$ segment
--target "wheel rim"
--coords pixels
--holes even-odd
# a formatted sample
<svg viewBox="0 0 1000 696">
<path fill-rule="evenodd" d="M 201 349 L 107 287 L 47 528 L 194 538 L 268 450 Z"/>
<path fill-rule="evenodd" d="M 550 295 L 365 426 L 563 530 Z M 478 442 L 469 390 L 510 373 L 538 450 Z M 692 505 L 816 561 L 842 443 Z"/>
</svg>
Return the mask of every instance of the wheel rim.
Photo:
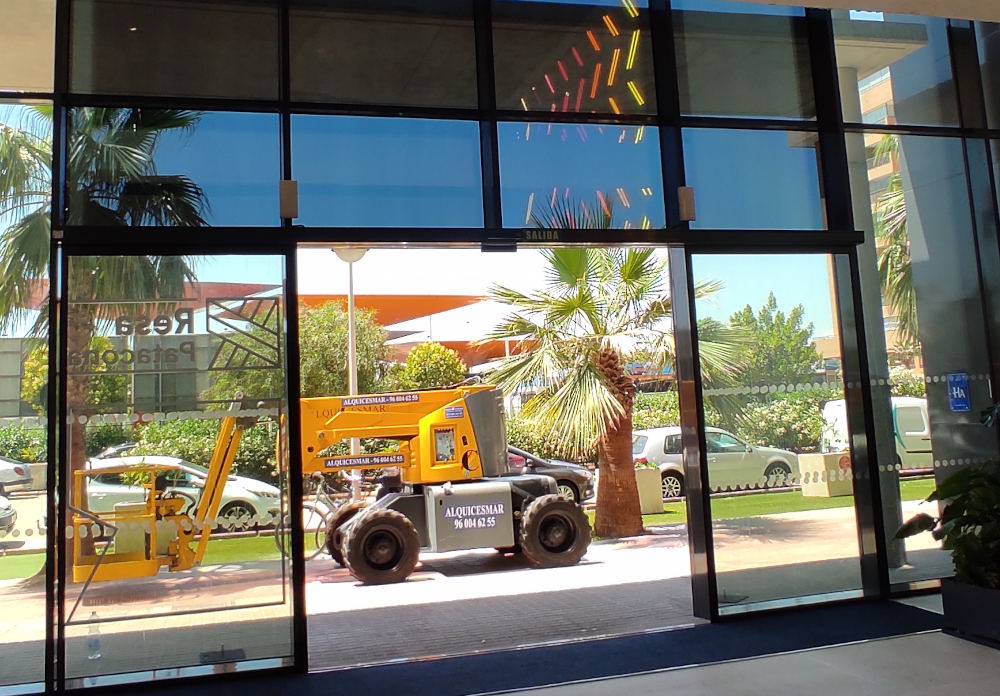
<svg viewBox="0 0 1000 696">
<path fill-rule="evenodd" d="M 668 498 L 679 497 L 681 493 L 681 484 L 680 480 L 673 476 L 664 476 L 661 481 L 662 498 Z"/>
<path fill-rule="evenodd" d="M 787 485 L 790 472 L 781 466 L 777 466 L 771 468 L 767 474 L 766 478 L 768 487 L 779 487 Z"/>
<path fill-rule="evenodd" d="M 558 553 L 564 552 L 572 546 L 576 538 L 575 527 L 571 520 L 560 514 L 552 514 L 543 519 L 539 527 L 539 540 L 544 548 L 549 552 Z"/>
<path fill-rule="evenodd" d="M 571 485 L 566 483 L 559 483 L 557 489 L 559 495 L 569 500 L 576 501 L 576 495 L 575 491 Z"/>
<path fill-rule="evenodd" d="M 403 556 L 404 545 L 402 540 L 393 530 L 382 528 L 374 530 L 367 535 L 364 541 L 364 556 L 369 565 L 378 570 L 386 570 L 396 567 Z"/>
<path fill-rule="evenodd" d="M 252 521 L 253 511 L 242 505 L 234 505 L 227 510 L 223 516 L 224 524 L 228 529 L 238 530 L 248 527 Z"/>
</svg>

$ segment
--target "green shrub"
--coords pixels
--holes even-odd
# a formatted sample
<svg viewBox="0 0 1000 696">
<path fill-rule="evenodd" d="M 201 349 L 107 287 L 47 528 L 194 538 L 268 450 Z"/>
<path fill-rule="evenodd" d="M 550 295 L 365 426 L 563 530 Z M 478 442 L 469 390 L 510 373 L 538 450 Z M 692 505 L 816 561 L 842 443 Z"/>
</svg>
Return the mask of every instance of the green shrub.
<svg viewBox="0 0 1000 696">
<path fill-rule="evenodd" d="M 840 390 L 825 389 L 816 391 L 771 395 L 765 403 L 750 403 L 735 418 L 735 427 L 726 427 L 754 444 L 779 448 L 801 453 L 818 451 L 821 437 L 825 422 L 822 413 L 823 403 L 832 398 L 842 398 Z"/>
<path fill-rule="evenodd" d="M 88 425 L 86 433 L 86 457 L 94 457 L 110 446 L 128 442 L 134 437 L 131 426 L 116 424 L 105 424 L 94 426 Z"/>
<path fill-rule="evenodd" d="M 138 430 L 138 447 L 128 454 L 149 454 L 173 456 L 208 467 L 213 453 L 220 424 L 219 420 L 178 420 L 149 423 Z M 275 442 L 276 426 L 272 423 L 261 423 L 248 428 L 243 433 L 233 466 L 234 473 L 265 481 L 276 481 L 277 473 L 275 463 Z"/>
<path fill-rule="evenodd" d="M 680 425 L 679 398 L 676 391 L 649 393 L 640 392 L 636 394 L 633 411 L 633 430 L 659 427 L 676 426 Z M 705 402 L 705 409 L 706 425 L 718 426 L 723 418 L 720 413 L 711 403 Z"/>
<path fill-rule="evenodd" d="M 547 434 L 540 431 L 537 426 L 516 415 L 506 418 L 506 424 L 507 442 L 530 453 L 546 458 L 553 458 L 565 460 L 570 460 L 570 455 L 567 448 L 559 442 L 558 438 L 551 433 Z M 590 452 L 586 453 L 583 461 L 596 462 L 597 456 L 596 447 Z"/>
<path fill-rule="evenodd" d="M 926 397 L 926 385 L 924 379 L 916 375 L 912 371 L 904 367 L 898 366 L 890 369 L 891 395 L 897 396 Z"/>
<path fill-rule="evenodd" d="M 24 462 L 44 462 L 47 458 L 47 431 L 43 428 L 27 428 L 17 425 L 11 425 L 0 428 L 0 456 L 6 457 Z"/>
</svg>

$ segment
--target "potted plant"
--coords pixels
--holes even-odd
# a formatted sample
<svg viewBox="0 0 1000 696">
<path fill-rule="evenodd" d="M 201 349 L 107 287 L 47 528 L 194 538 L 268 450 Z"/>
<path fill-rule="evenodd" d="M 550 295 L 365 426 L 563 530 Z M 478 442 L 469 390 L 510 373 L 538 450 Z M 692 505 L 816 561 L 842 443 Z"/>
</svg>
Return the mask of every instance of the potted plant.
<svg viewBox="0 0 1000 696">
<path fill-rule="evenodd" d="M 922 513 L 908 520 L 895 535 L 898 540 L 929 530 L 935 539 L 943 541 L 943 548 L 951 551 L 955 569 L 954 578 L 942 579 L 942 596 L 946 625 L 960 633 L 1000 643 L 1000 473 L 995 464 L 984 467 L 966 467 L 943 480 L 926 500 L 941 502 L 941 511 L 938 517 Z M 981 421 L 988 426 L 994 426 L 1000 417 L 1000 404 L 996 404 L 983 412 Z"/>
</svg>

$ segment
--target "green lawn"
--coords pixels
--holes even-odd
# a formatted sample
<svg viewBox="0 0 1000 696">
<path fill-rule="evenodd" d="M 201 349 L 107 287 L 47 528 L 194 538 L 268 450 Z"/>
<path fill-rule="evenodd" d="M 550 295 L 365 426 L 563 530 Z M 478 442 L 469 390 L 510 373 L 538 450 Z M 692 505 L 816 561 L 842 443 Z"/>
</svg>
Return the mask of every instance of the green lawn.
<svg viewBox="0 0 1000 696">
<path fill-rule="evenodd" d="M 0 558 L 0 580 L 9 580 L 29 577 L 37 573 L 43 566 L 45 559 L 45 554 L 41 552 L 37 553 L 25 554 L 11 554 Z"/>
<path fill-rule="evenodd" d="M 853 496 L 843 496 L 830 498 L 804 497 L 799 491 L 764 493 L 712 497 L 712 520 L 741 518 L 779 513 L 846 507 L 853 507 Z M 664 503 L 664 512 L 643 516 L 643 526 L 656 526 L 686 522 L 685 505 L 683 501 Z M 934 488 L 934 478 L 904 479 L 900 484 L 902 500 L 923 500 Z M 591 510 L 588 514 L 592 524 L 594 514 Z"/>
</svg>

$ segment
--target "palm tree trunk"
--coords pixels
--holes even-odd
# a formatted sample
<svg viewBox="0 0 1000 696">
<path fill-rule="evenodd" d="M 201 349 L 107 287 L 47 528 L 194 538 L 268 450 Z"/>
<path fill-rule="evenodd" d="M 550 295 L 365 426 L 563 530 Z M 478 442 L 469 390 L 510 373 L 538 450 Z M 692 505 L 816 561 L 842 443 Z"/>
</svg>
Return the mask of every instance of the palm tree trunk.
<svg viewBox="0 0 1000 696">
<path fill-rule="evenodd" d="M 68 431 L 68 447 L 70 480 L 68 485 L 69 503 L 74 505 L 79 498 L 85 509 L 87 505 L 86 482 L 85 478 L 79 481 L 80 492 L 75 472 L 84 470 L 86 465 L 86 423 L 81 421 L 82 411 L 90 397 L 91 378 L 86 375 L 72 375 L 67 368 L 67 411 L 70 417 Z M 74 305 L 72 301 L 68 303 L 67 328 L 67 350 L 70 355 L 85 355 L 89 347 L 94 328 L 94 320 L 87 305 Z M 94 553 L 94 543 L 92 535 L 80 539 L 82 553 L 89 555 Z M 72 564 L 74 557 L 74 544 L 69 544 L 67 554 L 68 563 Z M 88 361 L 77 369 L 81 372 L 92 371 Z M 71 293 L 71 297 L 81 298 L 79 294 Z"/>
<path fill-rule="evenodd" d="M 614 537 L 635 536 L 643 533 L 643 528 L 632 451 L 632 417 L 635 388 L 633 381 L 625 372 L 621 358 L 615 350 L 605 349 L 598 358 L 598 366 L 607 379 L 624 411 L 621 417 L 608 428 L 607 435 L 598 446 L 600 471 L 594 529 L 595 534 L 600 537 Z"/>
</svg>

